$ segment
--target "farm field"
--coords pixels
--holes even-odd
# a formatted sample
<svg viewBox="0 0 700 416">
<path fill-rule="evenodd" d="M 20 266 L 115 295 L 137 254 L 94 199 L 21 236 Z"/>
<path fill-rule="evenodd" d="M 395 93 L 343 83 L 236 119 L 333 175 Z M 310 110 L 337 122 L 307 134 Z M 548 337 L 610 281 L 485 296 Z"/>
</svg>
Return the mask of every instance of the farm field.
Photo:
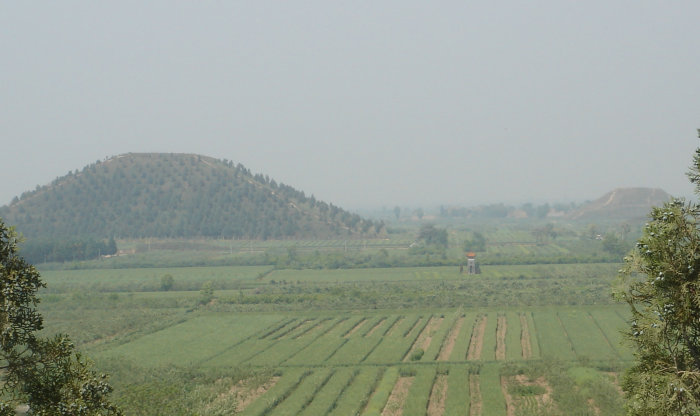
<svg viewBox="0 0 700 416">
<path fill-rule="evenodd" d="M 483 266 L 481 276 L 465 276 L 454 267 L 444 267 L 332 270 L 277 270 L 268 266 L 249 266 L 51 271 L 42 273 L 48 283 L 41 305 L 48 328 L 72 334 L 77 345 L 114 379 L 115 399 L 131 414 L 220 414 L 275 415 L 355 414 L 364 415 L 481 415 L 554 414 L 566 397 L 576 397 L 579 414 L 619 414 L 620 408 L 617 376 L 633 357 L 621 343 L 620 329 L 625 326 L 626 308 L 611 301 L 608 290 L 619 265 L 605 264 Z M 159 288 L 164 274 L 174 278 L 172 291 Z M 161 413 L 142 407 L 145 396 L 163 409 Z M 213 289 L 210 297 L 203 298 L 206 284 Z"/>
</svg>

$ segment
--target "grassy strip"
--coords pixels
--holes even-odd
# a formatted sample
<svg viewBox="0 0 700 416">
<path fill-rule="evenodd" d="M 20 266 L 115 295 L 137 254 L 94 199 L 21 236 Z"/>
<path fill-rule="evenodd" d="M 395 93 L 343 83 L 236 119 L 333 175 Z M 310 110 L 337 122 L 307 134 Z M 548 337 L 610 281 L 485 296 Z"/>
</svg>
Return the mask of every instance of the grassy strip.
<svg viewBox="0 0 700 416">
<path fill-rule="evenodd" d="M 559 313 L 559 317 L 566 328 L 579 358 L 584 357 L 600 359 L 619 359 L 617 353 L 605 335 L 596 324 L 596 323 L 586 311 L 579 310 L 573 311 L 564 311 Z"/>
<path fill-rule="evenodd" d="M 495 359 L 496 346 L 497 334 L 496 335 L 498 319 L 496 313 L 489 313 L 488 316 L 484 333 L 481 356 L 481 361 L 490 361 Z"/>
<path fill-rule="evenodd" d="M 298 414 L 308 406 L 313 400 L 319 390 L 321 390 L 333 375 L 335 370 L 328 368 L 324 368 L 316 371 L 304 379 L 297 389 L 278 405 L 274 412 L 276 415 L 294 415 Z"/>
<path fill-rule="evenodd" d="M 381 380 L 374 391 L 367 404 L 367 405 L 362 414 L 364 416 L 380 416 L 383 409 L 388 399 L 399 376 L 399 367 L 390 367 L 385 371 Z"/>
<path fill-rule="evenodd" d="M 371 352 L 363 362 L 375 364 L 384 363 L 390 363 L 399 362 L 403 356 L 404 352 L 409 346 L 409 339 L 405 338 L 404 334 L 408 333 L 413 326 L 415 326 L 416 321 L 412 320 L 410 315 L 396 324 L 397 325 L 391 332 L 391 334 L 386 334 L 379 345 Z"/>
<path fill-rule="evenodd" d="M 286 360 L 315 341 L 318 337 L 322 336 L 322 332 L 310 340 L 303 338 L 286 338 L 278 340 L 276 343 L 260 353 L 246 360 L 246 364 L 262 366 L 275 366 Z"/>
<path fill-rule="evenodd" d="M 482 414 L 490 416 L 506 416 L 506 403 L 500 385 L 500 369 L 498 364 L 486 364 L 481 369 L 480 374 L 480 386 L 482 401 Z"/>
<path fill-rule="evenodd" d="M 632 349 L 623 343 L 623 338 L 621 332 L 627 325 L 614 311 L 608 310 L 594 310 L 589 312 L 592 318 L 610 343 L 615 349 L 619 357 L 629 360 L 633 358 Z"/>
<path fill-rule="evenodd" d="M 348 327 L 354 326 L 355 322 L 342 317 L 339 321 L 306 347 L 287 359 L 284 363 L 286 365 L 304 365 L 317 363 L 320 357 L 326 357 L 330 351 L 335 351 L 348 340 L 342 337 L 342 333 L 346 332 Z"/>
<path fill-rule="evenodd" d="M 466 360 L 467 355 L 472 332 L 475 326 L 476 320 L 476 315 L 474 312 L 464 313 L 464 320 L 460 332 L 457 336 L 453 350 L 449 358 L 452 361 L 461 361 Z"/>
<path fill-rule="evenodd" d="M 314 319 L 303 319 L 296 325 L 294 325 L 281 332 L 276 335 L 272 336 L 271 339 L 276 340 L 280 339 L 300 329 L 301 327 L 301 331 L 304 331 L 306 327 L 312 326 Z"/>
<path fill-rule="evenodd" d="M 517 360 L 522 359 L 521 334 L 522 329 L 521 327 L 519 313 L 515 312 L 507 312 L 506 315 L 508 325 L 506 335 L 506 360 Z"/>
<path fill-rule="evenodd" d="M 307 404 L 299 414 L 301 416 L 307 416 L 326 415 L 334 405 L 342 392 L 357 371 L 350 368 L 343 368 L 335 371 L 330 378 L 317 392 L 313 397 L 311 402 Z"/>
<path fill-rule="evenodd" d="M 334 407 L 329 414 L 337 416 L 358 415 L 367 406 L 371 393 L 374 391 L 381 380 L 386 369 L 382 367 L 380 368 L 362 368 L 357 375 L 337 400 Z"/>
<path fill-rule="evenodd" d="M 417 366 L 416 371 L 415 378 L 411 386 L 403 408 L 403 414 L 407 416 L 414 415 L 425 415 L 427 411 L 433 385 L 436 379 L 436 366 Z"/>
<path fill-rule="evenodd" d="M 382 335 L 383 331 L 377 330 L 370 336 L 359 335 L 352 337 L 326 362 L 330 364 L 356 364 L 361 362 L 366 359 L 369 354 L 377 347 L 382 340 Z M 383 321 L 382 325 L 388 326 L 389 322 L 384 318 L 380 318 L 372 321 L 376 324 L 381 320 Z M 369 332 L 374 325 L 367 325 L 368 329 L 365 334 Z"/>
<path fill-rule="evenodd" d="M 526 313 L 528 328 L 530 332 L 530 336 L 531 344 L 532 354 L 531 358 L 540 358 L 542 355 L 541 351 L 542 351 L 540 338 L 540 334 L 537 330 L 537 328 L 534 320 L 534 316 L 532 312 Z"/>
<path fill-rule="evenodd" d="M 470 367 L 462 365 L 454 365 L 449 368 L 447 397 L 446 398 L 444 415 L 463 415 L 468 414 L 470 403 L 469 381 Z"/>
<path fill-rule="evenodd" d="M 534 321 L 536 325 L 536 332 L 538 337 L 538 341 L 546 340 L 538 345 L 541 347 L 541 353 L 543 357 L 555 357 L 564 360 L 575 360 L 576 356 L 571 347 L 570 342 L 563 329 L 556 314 L 556 310 L 549 310 L 545 311 L 539 311 L 533 314 Z"/>
<path fill-rule="evenodd" d="M 410 353 L 413 349 L 414 345 L 417 341 L 421 334 L 425 329 L 430 322 L 433 316 L 426 318 L 420 327 L 420 329 L 416 328 L 412 331 L 413 335 L 410 335 L 409 338 L 411 341 L 409 346 L 403 355 L 403 360 L 405 361 Z"/>
<path fill-rule="evenodd" d="M 283 321 L 278 325 L 272 328 L 271 329 L 260 336 L 259 339 L 264 339 L 270 336 L 276 332 L 281 330 L 292 323 L 298 320 L 296 319 L 298 318 L 291 318 L 291 319 Z"/>
<path fill-rule="evenodd" d="M 449 319 L 445 319 L 442 324 L 432 336 L 431 343 L 425 352 L 422 361 L 436 361 L 440 352 L 445 346 L 448 336 L 453 329 L 461 313 L 456 312 Z"/>
<path fill-rule="evenodd" d="M 288 398 L 302 383 L 313 372 L 303 369 L 287 370 L 280 380 L 266 393 L 246 408 L 241 414 L 241 416 L 264 416 L 270 414 L 277 406 Z"/>
</svg>

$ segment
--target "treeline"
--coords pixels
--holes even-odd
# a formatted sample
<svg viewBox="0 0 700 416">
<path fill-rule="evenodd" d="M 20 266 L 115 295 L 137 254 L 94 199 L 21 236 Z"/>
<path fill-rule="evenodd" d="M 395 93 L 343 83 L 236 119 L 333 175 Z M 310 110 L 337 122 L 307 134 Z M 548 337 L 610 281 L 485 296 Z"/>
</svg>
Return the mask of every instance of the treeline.
<svg viewBox="0 0 700 416">
<path fill-rule="evenodd" d="M 79 235 L 100 239 L 111 235 L 117 238 L 182 238 L 199 237 L 251 239 L 325 238 L 355 236 L 372 237 L 384 232 L 384 223 L 368 220 L 311 196 L 261 174 L 254 175 L 241 164 L 195 155 L 173 154 L 127 154 L 89 165 L 78 172 L 71 172 L 48 185 L 23 194 L 8 206 L 0 208 L 0 216 L 28 237 Z"/>
<path fill-rule="evenodd" d="M 108 240 L 82 239 L 43 239 L 40 238 L 28 240 L 22 243 L 20 253 L 29 263 L 63 262 L 95 259 L 101 256 L 117 254 L 118 249 L 115 241 L 112 237 Z"/>
<path fill-rule="evenodd" d="M 518 217 L 526 218 L 543 219 L 549 216 L 560 216 L 571 212 L 580 206 L 574 203 L 566 204 L 552 204 L 546 203 L 539 205 L 535 205 L 531 203 L 526 203 L 519 206 L 513 206 L 500 203 L 496 203 L 469 208 L 465 207 L 456 207 L 440 206 L 439 215 L 444 218 L 464 217 L 467 218 L 495 218 Z"/>
</svg>

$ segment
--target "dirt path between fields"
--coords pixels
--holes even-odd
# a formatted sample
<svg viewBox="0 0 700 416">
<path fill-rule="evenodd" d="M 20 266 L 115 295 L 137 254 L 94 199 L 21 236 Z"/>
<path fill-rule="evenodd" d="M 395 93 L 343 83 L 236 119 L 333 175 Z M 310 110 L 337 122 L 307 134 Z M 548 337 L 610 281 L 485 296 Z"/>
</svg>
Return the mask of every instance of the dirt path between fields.
<svg viewBox="0 0 700 416">
<path fill-rule="evenodd" d="M 496 360 L 505 360 L 506 356 L 506 340 L 507 324 L 507 320 L 505 315 L 499 315 L 497 319 L 496 342 L 496 349 L 495 356 Z"/>
<path fill-rule="evenodd" d="M 527 318 L 527 316 L 523 314 L 520 314 L 521 334 L 521 344 L 522 358 L 529 359 L 532 355 L 532 349 L 529 328 Z"/>
<path fill-rule="evenodd" d="M 487 321 L 487 316 L 481 316 L 475 324 L 472 333 L 468 349 L 467 360 L 476 360 L 480 359 L 483 346 L 483 341 L 485 329 Z"/>
<path fill-rule="evenodd" d="M 346 332 L 345 338 L 349 338 L 351 336 L 356 332 L 367 322 L 367 318 L 364 318 L 356 324 L 347 334 Z"/>
<path fill-rule="evenodd" d="M 470 391 L 470 403 L 469 416 L 481 416 L 482 412 L 482 403 L 480 389 L 480 383 L 479 376 L 475 374 L 471 374 L 469 377 Z"/>
<path fill-rule="evenodd" d="M 403 413 L 403 409 L 410 387 L 414 381 L 414 377 L 400 377 L 395 384 L 384 408 L 381 414 L 383 416 L 401 416 Z"/>
<path fill-rule="evenodd" d="M 450 333 L 443 347 L 438 356 L 437 361 L 445 361 L 449 360 L 453 350 L 456 343 L 457 338 L 461 331 L 462 326 L 466 318 L 462 316 L 457 320 Z"/>
<path fill-rule="evenodd" d="M 447 375 L 438 375 L 433 386 L 430 397 L 427 412 L 427 416 L 442 416 L 445 411 L 445 403 L 447 395 L 448 384 L 447 383 Z"/>
</svg>

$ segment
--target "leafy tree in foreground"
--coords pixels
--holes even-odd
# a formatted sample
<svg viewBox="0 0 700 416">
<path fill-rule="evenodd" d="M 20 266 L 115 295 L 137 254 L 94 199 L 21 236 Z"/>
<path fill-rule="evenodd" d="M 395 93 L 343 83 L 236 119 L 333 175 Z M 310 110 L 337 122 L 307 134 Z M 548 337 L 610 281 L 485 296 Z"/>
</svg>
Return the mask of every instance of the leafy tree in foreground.
<svg viewBox="0 0 700 416">
<path fill-rule="evenodd" d="M 636 363 L 625 375 L 623 386 L 627 396 L 627 409 L 629 415 L 700 415 L 700 205 L 675 198 L 660 208 L 653 208 L 642 236 L 628 257 L 622 275 L 623 286 L 615 292 L 617 296 L 628 303 L 632 312 L 631 328 L 625 334 L 636 347 Z M 700 147 L 695 154 L 689 177 L 696 186 L 695 192 L 700 196 Z"/>
<path fill-rule="evenodd" d="M 17 254 L 17 237 L 13 229 L 9 228 L 0 219 L 0 385 L 0 416 L 15 415 L 15 405 L 22 403 L 28 404 L 33 415 L 54 415 L 77 416 L 100 415 L 121 415 L 120 410 L 110 403 L 107 398 L 112 389 L 103 375 L 97 375 L 75 349 L 67 336 L 60 335 L 47 339 L 38 337 L 36 333 L 43 328 L 43 319 L 36 309 L 38 301 L 36 292 L 45 285 L 36 269 Z"/>
</svg>

